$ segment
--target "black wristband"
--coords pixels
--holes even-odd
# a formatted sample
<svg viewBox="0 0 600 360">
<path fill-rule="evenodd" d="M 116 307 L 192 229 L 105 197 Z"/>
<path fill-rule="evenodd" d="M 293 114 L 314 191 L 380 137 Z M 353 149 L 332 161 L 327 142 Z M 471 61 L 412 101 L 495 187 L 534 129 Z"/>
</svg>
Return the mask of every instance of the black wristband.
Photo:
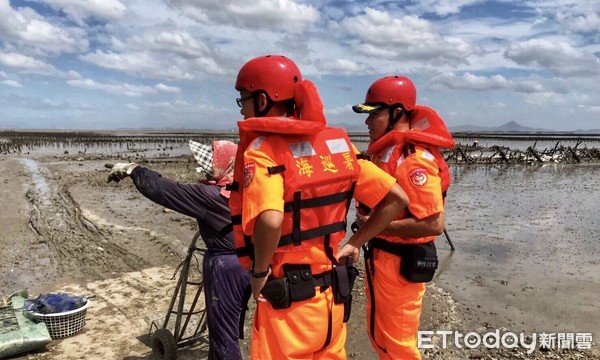
<svg viewBox="0 0 600 360">
<path fill-rule="evenodd" d="M 268 274 L 270 270 L 270 267 L 268 267 L 267 270 L 259 273 L 255 273 L 254 270 L 251 270 L 250 273 L 252 277 L 257 279 L 266 277 Z"/>
</svg>

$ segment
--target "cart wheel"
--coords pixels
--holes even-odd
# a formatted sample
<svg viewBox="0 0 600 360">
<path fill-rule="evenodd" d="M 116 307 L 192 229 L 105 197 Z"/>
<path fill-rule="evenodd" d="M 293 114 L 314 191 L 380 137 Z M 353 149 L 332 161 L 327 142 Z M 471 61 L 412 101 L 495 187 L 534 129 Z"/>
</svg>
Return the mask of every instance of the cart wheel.
<svg viewBox="0 0 600 360">
<path fill-rule="evenodd" d="M 160 328 L 153 333 L 151 341 L 152 352 L 155 358 L 159 360 L 173 360 L 177 359 L 177 345 L 176 341 L 174 337 L 168 329 L 164 328 Z"/>
</svg>

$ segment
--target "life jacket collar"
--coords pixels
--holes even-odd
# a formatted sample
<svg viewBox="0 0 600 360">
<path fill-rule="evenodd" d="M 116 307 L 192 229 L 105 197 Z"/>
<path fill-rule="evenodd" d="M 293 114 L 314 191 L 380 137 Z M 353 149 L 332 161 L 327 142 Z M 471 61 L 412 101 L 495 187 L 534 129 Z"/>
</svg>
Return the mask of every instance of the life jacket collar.
<svg viewBox="0 0 600 360">
<path fill-rule="evenodd" d="M 455 142 L 441 117 L 431 108 L 425 106 L 417 105 L 411 114 L 410 129 L 402 132 L 395 130 L 389 132 L 370 144 L 367 150 L 369 154 L 375 154 L 392 145 L 398 145 L 407 143 L 418 144 L 431 145 L 438 148 L 450 149 L 454 147 Z"/>
</svg>

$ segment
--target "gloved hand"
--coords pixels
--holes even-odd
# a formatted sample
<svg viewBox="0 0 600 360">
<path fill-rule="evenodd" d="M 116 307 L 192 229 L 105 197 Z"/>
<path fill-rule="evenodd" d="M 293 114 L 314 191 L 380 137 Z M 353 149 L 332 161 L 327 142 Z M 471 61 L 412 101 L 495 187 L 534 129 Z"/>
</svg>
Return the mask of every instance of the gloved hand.
<svg viewBox="0 0 600 360">
<path fill-rule="evenodd" d="M 107 182 L 109 183 L 112 181 L 118 182 L 131 174 L 132 170 L 138 165 L 134 163 L 118 163 L 116 164 L 105 164 L 105 167 L 111 169 L 109 176 L 108 174 Z"/>
</svg>

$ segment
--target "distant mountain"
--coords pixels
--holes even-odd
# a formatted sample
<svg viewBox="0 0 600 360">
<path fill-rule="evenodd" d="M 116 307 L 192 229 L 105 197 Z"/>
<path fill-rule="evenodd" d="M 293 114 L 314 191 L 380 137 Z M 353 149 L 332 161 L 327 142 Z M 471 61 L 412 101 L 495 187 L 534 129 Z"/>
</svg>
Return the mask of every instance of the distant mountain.
<svg viewBox="0 0 600 360">
<path fill-rule="evenodd" d="M 487 127 L 480 126 L 474 125 L 461 125 L 457 126 L 449 127 L 449 130 L 454 133 L 457 132 L 487 132 L 492 131 L 491 128 Z"/>
<path fill-rule="evenodd" d="M 510 132 L 525 132 L 529 133 L 536 132 L 550 132 L 550 130 L 539 128 L 534 128 L 523 126 L 519 124 L 515 121 L 511 121 L 503 125 L 496 127 L 487 127 L 471 125 L 467 125 L 451 127 L 448 129 L 452 132 Z"/>
<path fill-rule="evenodd" d="M 536 129 L 528 127 L 522 126 L 514 121 L 512 121 L 498 127 L 488 127 L 473 125 L 465 125 L 450 127 L 449 130 L 454 133 L 455 132 L 546 132 L 549 130 L 541 129 Z M 366 126 L 361 122 L 354 124 L 332 124 L 332 126 L 337 126 L 345 128 L 349 132 L 366 132 Z"/>
<path fill-rule="evenodd" d="M 354 124 L 338 123 L 332 124 L 328 124 L 329 126 L 342 128 L 346 129 L 347 132 L 354 132 L 352 133 L 359 132 L 365 132 L 366 134 L 367 130 L 366 125 L 362 122 L 358 122 Z"/>
<path fill-rule="evenodd" d="M 596 129 L 584 130 L 577 129 L 579 130 L 575 130 L 574 133 L 583 134 L 600 134 L 600 129 Z"/>
<path fill-rule="evenodd" d="M 511 121 L 501 126 L 495 128 L 495 130 L 499 131 L 512 132 L 524 132 L 549 131 L 545 129 L 535 128 L 534 128 L 523 126 L 514 121 Z"/>
<path fill-rule="evenodd" d="M 460 133 L 465 132 L 484 133 L 488 132 L 497 133 L 550 133 L 573 134 L 600 134 L 600 129 L 565 131 L 554 131 L 542 128 L 533 128 L 521 125 L 515 121 L 511 121 L 497 127 L 487 127 L 475 125 L 462 125 L 449 127 L 450 133 Z M 366 127 L 363 122 L 358 122 L 351 124 L 331 124 L 331 126 L 344 128 L 349 132 L 357 133 L 367 132 Z"/>
<path fill-rule="evenodd" d="M 514 121 L 511 121 L 503 125 L 496 127 L 487 127 L 472 125 L 465 125 L 450 127 L 449 129 L 452 133 L 469 132 L 479 132 L 483 133 L 487 132 L 510 133 L 546 133 L 569 134 L 600 134 L 600 129 L 596 129 L 582 130 L 580 129 L 572 131 L 555 131 L 542 128 L 534 128 L 523 126 Z"/>
</svg>

